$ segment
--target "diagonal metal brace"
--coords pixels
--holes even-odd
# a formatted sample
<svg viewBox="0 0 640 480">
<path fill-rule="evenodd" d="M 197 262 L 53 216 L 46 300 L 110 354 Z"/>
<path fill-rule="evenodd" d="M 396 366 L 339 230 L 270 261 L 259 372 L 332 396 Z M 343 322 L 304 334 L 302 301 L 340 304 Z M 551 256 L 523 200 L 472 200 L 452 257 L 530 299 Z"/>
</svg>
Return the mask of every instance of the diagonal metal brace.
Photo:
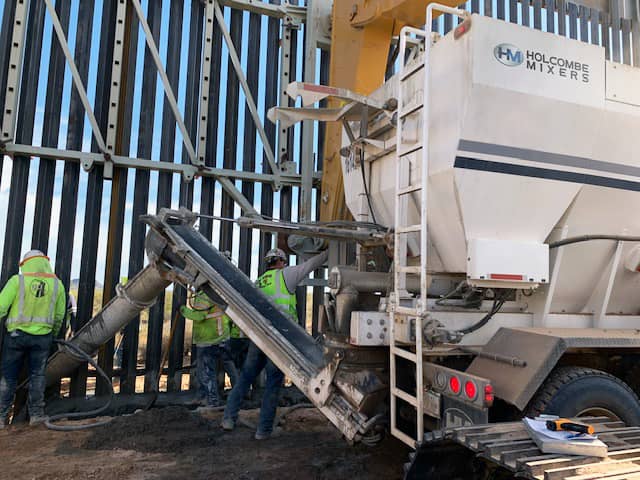
<svg viewBox="0 0 640 480">
<path fill-rule="evenodd" d="M 175 117 L 178 126 L 182 134 L 184 145 L 187 151 L 190 160 L 193 165 L 203 166 L 204 162 L 200 161 L 196 155 L 190 136 L 179 110 L 176 99 L 169 80 L 161 60 L 158 49 L 147 21 L 145 17 L 139 0 L 131 0 L 141 25 L 145 34 L 146 42 L 155 64 L 163 84 L 165 94 Z"/>
<path fill-rule="evenodd" d="M 236 188 L 234 183 L 228 178 L 224 177 L 217 177 L 216 180 L 220 183 L 222 187 L 244 211 L 247 216 L 252 217 L 261 217 L 261 215 L 257 212 L 253 206 L 243 194 Z"/>
<path fill-rule="evenodd" d="M 242 68 L 240 60 L 225 22 L 223 14 L 217 1 L 213 0 L 215 11 L 215 16 L 224 38 L 227 46 L 230 58 L 244 93 L 248 107 L 261 139 L 264 151 L 274 176 L 278 179 L 280 175 L 280 169 L 276 163 L 274 152 L 258 113 L 257 108 Z M 279 182 L 276 181 L 276 189 L 279 189 Z"/>
<path fill-rule="evenodd" d="M 106 149 L 105 142 L 92 109 L 88 97 L 67 42 L 64 31 L 54 7 L 52 0 L 45 0 L 46 5 L 52 20 L 52 24 L 56 33 L 59 42 L 71 71 L 73 81 L 90 122 L 99 150 L 103 153 L 106 153 Z"/>
</svg>

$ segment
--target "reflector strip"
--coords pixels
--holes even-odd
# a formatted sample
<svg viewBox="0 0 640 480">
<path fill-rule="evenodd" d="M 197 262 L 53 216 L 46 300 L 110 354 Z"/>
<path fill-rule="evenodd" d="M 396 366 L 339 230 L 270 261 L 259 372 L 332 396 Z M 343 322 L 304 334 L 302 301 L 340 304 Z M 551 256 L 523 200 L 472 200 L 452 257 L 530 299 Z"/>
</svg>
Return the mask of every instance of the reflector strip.
<svg viewBox="0 0 640 480">
<path fill-rule="evenodd" d="M 513 280 L 520 281 L 524 280 L 524 275 L 516 274 L 490 274 L 490 279 L 499 280 Z"/>
</svg>

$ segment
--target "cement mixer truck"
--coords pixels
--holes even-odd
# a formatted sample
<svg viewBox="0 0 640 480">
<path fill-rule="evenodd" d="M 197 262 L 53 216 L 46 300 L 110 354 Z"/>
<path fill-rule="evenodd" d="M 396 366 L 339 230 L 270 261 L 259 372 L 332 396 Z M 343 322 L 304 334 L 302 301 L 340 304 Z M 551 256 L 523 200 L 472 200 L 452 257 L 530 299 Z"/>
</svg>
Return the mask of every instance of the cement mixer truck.
<svg viewBox="0 0 640 480">
<path fill-rule="evenodd" d="M 640 343 L 640 246 L 637 242 L 640 231 L 640 166 L 635 135 L 640 129 L 639 69 L 606 61 L 603 48 L 433 3 L 427 10 L 426 25 L 432 25 L 433 12 L 450 13 L 461 19 L 457 27 L 445 36 L 406 27 L 400 35 L 399 72 L 367 98 L 342 89 L 299 83 L 289 84 L 288 95 L 302 98 L 303 108 L 274 108 L 270 117 L 285 127 L 304 119 L 342 122 L 344 132 L 341 153 L 346 203 L 356 222 L 355 232 L 386 232 L 385 249 L 360 240 L 354 265 L 331 265 L 326 305 L 326 337 L 358 349 L 389 348 L 390 432 L 412 447 L 430 429 L 518 418 L 524 415 L 549 411 L 565 416 L 606 415 L 636 426 L 640 421 L 637 362 Z M 313 108 L 313 103 L 328 97 L 340 98 L 342 106 L 336 109 Z"/>
<path fill-rule="evenodd" d="M 344 190 L 353 221 L 299 224 L 241 217 L 240 225 L 288 234 L 290 246 L 303 256 L 329 245 L 329 277 L 317 340 L 285 318 L 251 282 L 193 228 L 198 216 L 190 212 L 166 210 L 143 219 L 151 227 L 146 246 L 150 265 L 117 290 L 117 296 L 71 339 L 83 351 L 92 353 L 174 281 L 194 290 L 204 289 L 350 441 L 377 442 L 384 429 L 411 447 L 421 444 L 427 431 L 505 420 L 545 412 L 566 416 L 602 416 L 640 426 L 639 380 L 640 321 L 640 166 L 634 132 L 640 132 L 640 70 L 606 61 L 603 48 L 430 3 L 424 24 L 431 25 L 434 11 L 459 16 L 457 28 L 445 36 L 405 26 L 399 38 L 399 72 L 370 96 L 327 86 L 293 83 L 286 89 L 293 98 L 302 97 L 302 108 L 275 108 L 268 116 L 283 128 L 306 119 L 342 123 L 344 132 L 341 148 Z M 83 360 L 63 349 L 51 359 L 46 375 L 49 383 L 69 374 Z M 338 108 L 313 108 L 314 102 L 330 97 L 341 100 Z"/>
</svg>

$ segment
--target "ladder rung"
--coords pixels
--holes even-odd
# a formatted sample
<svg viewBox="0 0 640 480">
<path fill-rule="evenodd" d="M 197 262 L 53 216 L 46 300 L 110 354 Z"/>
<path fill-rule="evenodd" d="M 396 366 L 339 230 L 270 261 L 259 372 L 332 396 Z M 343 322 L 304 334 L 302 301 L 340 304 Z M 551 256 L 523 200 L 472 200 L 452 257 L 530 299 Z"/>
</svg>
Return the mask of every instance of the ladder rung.
<svg viewBox="0 0 640 480">
<path fill-rule="evenodd" d="M 424 68 L 424 62 L 418 62 L 412 66 L 408 69 L 402 72 L 401 77 L 401 82 L 405 80 L 423 68 Z"/>
<path fill-rule="evenodd" d="M 391 431 L 392 435 L 394 436 L 403 442 L 408 446 L 413 449 L 415 449 L 417 443 L 416 439 L 413 438 L 408 435 L 397 428 L 392 426 Z"/>
<path fill-rule="evenodd" d="M 422 185 L 411 185 L 409 186 L 401 189 L 397 191 L 397 196 L 409 194 L 414 192 L 422 190 Z"/>
<path fill-rule="evenodd" d="M 423 108 L 423 104 L 414 104 L 402 110 L 399 114 L 399 118 L 402 119 L 414 113 Z"/>
<path fill-rule="evenodd" d="M 413 449 L 416 449 L 417 440 L 409 436 L 405 433 L 398 429 L 399 428 L 392 427 L 391 430 L 392 435 L 394 436 L 403 442 L 408 446 Z"/>
<path fill-rule="evenodd" d="M 417 317 L 418 315 L 417 310 L 414 308 L 400 306 L 396 306 L 394 312 L 399 315 L 415 316 Z"/>
<path fill-rule="evenodd" d="M 396 229 L 396 233 L 401 234 L 412 233 L 421 231 L 421 224 L 413 224 L 415 225 L 410 225 L 405 227 L 401 227 Z"/>
<path fill-rule="evenodd" d="M 403 273 L 416 274 L 420 274 L 422 270 L 423 269 L 419 266 L 397 266 L 396 269 L 398 272 Z"/>
<path fill-rule="evenodd" d="M 415 152 L 421 149 L 422 148 L 422 144 L 423 143 L 419 142 L 417 143 L 411 144 L 411 146 L 404 149 L 405 150 L 400 150 L 399 156 L 405 156 Z"/>
<path fill-rule="evenodd" d="M 416 408 L 417 408 L 417 398 L 412 395 L 396 387 L 392 387 L 391 390 L 392 395 L 393 395 L 401 399 L 410 404 Z"/>
<path fill-rule="evenodd" d="M 391 350 L 392 354 L 394 354 L 405 359 L 410 361 L 414 363 L 417 363 L 417 356 L 415 353 L 393 346 Z"/>
</svg>

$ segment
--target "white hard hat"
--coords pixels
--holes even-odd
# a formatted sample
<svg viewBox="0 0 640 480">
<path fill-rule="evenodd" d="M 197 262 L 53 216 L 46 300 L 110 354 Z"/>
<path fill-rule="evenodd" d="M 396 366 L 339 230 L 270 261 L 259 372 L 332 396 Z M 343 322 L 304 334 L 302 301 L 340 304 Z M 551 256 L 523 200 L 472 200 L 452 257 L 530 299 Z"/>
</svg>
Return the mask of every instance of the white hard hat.
<svg viewBox="0 0 640 480">
<path fill-rule="evenodd" d="M 287 261 L 287 257 L 284 251 L 278 248 L 275 248 L 268 251 L 264 259 L 267 264 L 271 264 L 275 260 L 279 259 L 286 262 Z"/>
<path fill-rule="evenodd" d="M 25 253 L 20 264 L 21 265 L 25 263 L 28 260 L 35 257 L 43 257 L 48 259 L 48 258 L 42 251 L 35 249 L 29 251 Z"/>
</svg>

